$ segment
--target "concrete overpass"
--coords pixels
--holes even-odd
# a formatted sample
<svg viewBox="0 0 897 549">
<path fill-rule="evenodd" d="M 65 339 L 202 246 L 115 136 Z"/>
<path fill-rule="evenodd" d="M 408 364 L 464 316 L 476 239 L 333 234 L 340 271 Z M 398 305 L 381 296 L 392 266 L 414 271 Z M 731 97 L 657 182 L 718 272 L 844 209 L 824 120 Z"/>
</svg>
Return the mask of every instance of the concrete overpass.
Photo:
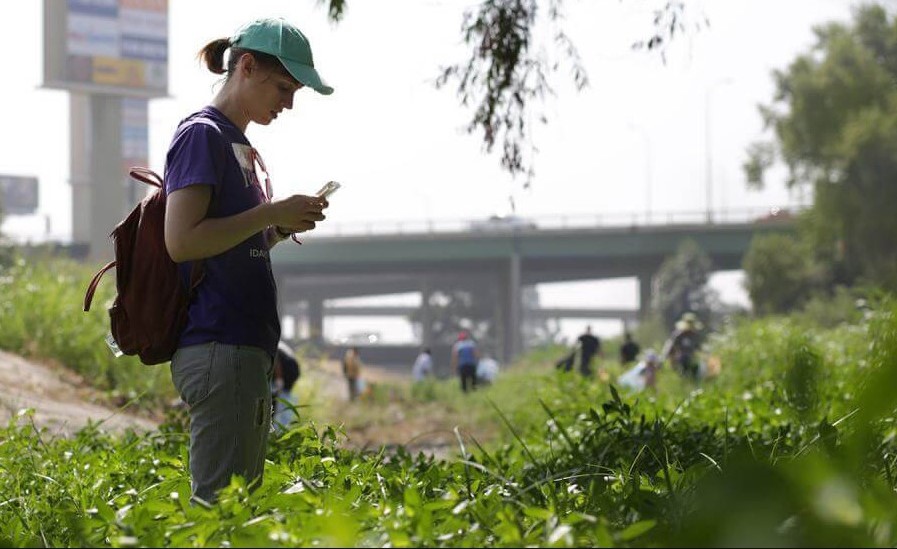
<svg viewBox="0 0 897 549">
<path fill-rule="evenodd" d="M 691 223 L 597 227 L 510 228 L 506 230 L 428 232 L 334 236 L 308 234 L 301 245 L 281 244 L 272 251 L 272 262 L 281 297 L 281 311 L 306 318 L 312 335 L 321 335 L 325 314 L 409 314 L 413 308 L 324 308 L 325 299 L 417 292 L 423 296 L 421 309 L 423 344 L 431 344 L 427 296 L 438 290 L 487 288 L 497 296 L 496 319 L 501 341 L 500 358 L 508 361 L 522 350 L 520 327 L 525 315 L 542 317 L 633 318 L 638 311 L 604 311 L 587 309 L 522 311 L 521 288 L 540 283 L 624 277 L 636 277 L 639 281 L 641 314 L 649 307 L 652 290 L 652 280 L 664 259 L 674 254 L 683 240 L 692 239 L 710 256 L 714 270 L 738 270 L 752 238 L 759 233 L 793 231 L 791 218 L 750 222 L 722 223 Z"/>
<path fill-rule="evenodd" d="M 541 307 L 542 308 L 527 309 L 523 311 L 524 316 L 539 319 L 585 318 L 592 319 L 620 319 L 626 321 L 634 321 L 638 319 L 638 311 L 625 309 L 609 309 Z M 395 305 L 368 306 L 334 306 L 325 304 L 322 312 L 324 317 L 339 316 L 349 316 L 354 317 L 373 316 L 380 317 L 387 316 L 408 317 L 421 307 Z M 297 306 L 285 311 L 286 314 L 308 315 L 308 306 L 302 302 Z"/>
<path fill-rule="evenodd" d="M 573 227 L 551 226 L 485 231 L 464 230 L 465 224 L 441 232 L 428 223 L 420 231 L 407 232 L 407 225 L 380 225 L 394 232 L 338 235 L 317 231 L 302 238 L 303 246 L 285 243 L 272 250 L 273 269 L 278 281 L 281 314 L 292 316 L 298 325 L 300 319 L 308 323 L 312 337 L 322 344 L 323 320 L 326 316 L 408 316 L 416 311 L 422 320 L 423 343 L 444 354 L 448 351 L 433 343 L 426 307 L 402 306 L 337 307 L 326 303 L 329 299 L 415 292 L 425 297 L 439 290 L 487 288 L 496 296 L 495 317 L 501 340 L 497 355 L 505 362 L 522 350 L 521 327 L 524 319 L 584 318 L 634 320 L 649 306 L 652 292 L 652 280 L 662 262 L 676 251 L 682 240 L 693 239 L 711 258 L 714 270 L 738 269 L 754 235 L 772 232 L 793 232 L 794 226 L 791 216 L 776 216 L 772 219 L 718 223 L 678 222 L 670 218 L 667 222 L 643 225 L 634 223 L 614 226 L 589 225 Z M 640 310 L 572 308 L 547 308 L 524 310 L 521 301 L 522 288 L 539 283 L 587 280 L 633 276 L 639 280 Z M 411 364 L 418 346 L 375 345 L 363 350 L 365 355 L 381 363 Z M 87 258 L 87 245 L 48 243 L 20 246 L 24 254 L 53 252 L 83 260 Z M 332 353 L 341 353 L 344 347 L 327 345 Z"/>
</svg>

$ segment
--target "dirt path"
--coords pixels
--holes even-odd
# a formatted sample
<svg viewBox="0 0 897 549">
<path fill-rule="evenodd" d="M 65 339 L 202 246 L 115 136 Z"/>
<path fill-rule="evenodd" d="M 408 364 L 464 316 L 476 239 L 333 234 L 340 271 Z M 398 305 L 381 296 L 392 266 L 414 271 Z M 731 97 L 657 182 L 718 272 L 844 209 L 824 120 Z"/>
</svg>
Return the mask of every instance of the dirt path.
<svg viewBox="0 0 897 549">
<path fill-rule="evenodd" d="M 0 418 L 4 423 L 24 409 L 31 408 L 35 411 L 33 419 L 38 428 L 47 428 L 51 435 L 68 436 L 87 425 L 88 421 L 102 421 L 102 429 L 114 432 L 122 432 L 126 429 L 149 430 L 156 428 L 156 424 L 149 420 L 99 404 L 102 400 L 100 392 L 90 388 L 78 375 L 61 368 L 54 368 L 26 360 L 15 355 L 0 350 Z"/>
<path fill-rule="evenodd" d="M 455 457 L 460 451 L 456 426 L 466 444 L 470 443 L 465 434 L 475 434 L 481 441 L 489 437 L 483 432 L 470 433 L 470 425 L 459 425 L 457 416 L 446 412 L 441 403 L 409 403 L 391 392 L 405 392 L 411 383 L 410 374 L 366 364 L 361 372 L 367 384 L 386 386 L 386 395 L 380 394 L 380 401 L 372 401 L 364 396 L 354 402 L 349 402 L 347 382 L 342 373 L 339 361 L 331 360 L 304 365 L 299 384 L 300 404 L 307 404 L 311 409 L 310 414 L 315 420 L 343 426 L 347 436 L 346 446 L 358 449 L 377 449 L 382 446 L 393 449 L 401 445 L 414 456 L 419 452 L 439 458 Z"/>
<path fill-rule="evenodd" d="M 347 437 L 345 445 L 352 448 L 376 450 L 382 446 L 393 449 L 400 445 L 413 454 L 420 452 L 439 458 L 453 457 L 458 454 L 459 446 L 453 418 L 447 416 L 437 403 L 409 405 L 399 399 L 373 403 L 365 398 L 349 403 L 347 386 L 338 360 L 303 364 L 302 377 L 299 382 L 300 404 L 308 405 L 312 412 L 302 419 L 314 418 L 319 424 L 325 422 L 344 426 Z M 64 368 L 41 364 L 0 350 L 0 419 L 4 424 L 25 409 L 34 409 L 33 421 L 38 428 L 46 428 L 51 436 L 70 436 L 91 422 L 103 421 L 100 429 L 120 433 L 131 427 L 141 432 L 157 429 L 158 423 L 104 404 L 103 394 L 88 385 L 80 376 Z M 368 383 L 386 385 L 399 392 L 410 383 L 409 375 L 369 365 L 364 368 L 363 375 Z M 18 422 L 27 422 L 29 418 L 19 418 Z"/>
</svg>

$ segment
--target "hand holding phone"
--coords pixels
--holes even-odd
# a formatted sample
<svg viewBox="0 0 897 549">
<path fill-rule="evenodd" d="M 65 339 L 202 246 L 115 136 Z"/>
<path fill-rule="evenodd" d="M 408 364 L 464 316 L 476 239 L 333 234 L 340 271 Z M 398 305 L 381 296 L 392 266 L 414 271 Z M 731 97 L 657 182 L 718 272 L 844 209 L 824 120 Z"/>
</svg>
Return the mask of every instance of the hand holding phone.
<svg viewBox="0 0 897 549">
<path fill-rule="evenodd" d="M 302 244 L 296 236 L 296 232 L 303 232 L 311 229 L 308 227 L 303 228 L 293 227 L 287 227 L 275 225 L 275 231 L 280 237 L 285 238 L 289 235 L 296 244 Z M 342 186 L 336 181 L 329 181 L 316 193 L 316 197 L 326 199 Z M 284 200 L 306 200 L 310 197 L 297 195 Z M 324 218 L 322 214 L 318 221 Z M 311 224 L 313 229 L 314 223 Z"/>
<path fill-rule="evenodd" d="M 341 184 L 335 181 L 328 181 L 315 195 L 322 198 L 328 198 L 341 187 Z"/>
</svg>

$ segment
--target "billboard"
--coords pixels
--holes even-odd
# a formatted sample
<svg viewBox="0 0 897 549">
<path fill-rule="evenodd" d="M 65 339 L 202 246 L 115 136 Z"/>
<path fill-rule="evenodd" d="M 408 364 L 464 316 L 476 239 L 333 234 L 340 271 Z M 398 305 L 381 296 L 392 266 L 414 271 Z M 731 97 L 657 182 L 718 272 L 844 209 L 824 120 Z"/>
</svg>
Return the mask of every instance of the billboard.
<svg viewBox="0 0 897 549">
<path fill-rule="evenodd" d="M 12 215 L 27 215 L 35 213 L 38 208 L 38 179 L 34 177 L 5 175 L 0 175 L 0 210 L 3 214 Z"/>
<path fill-rule="evenodd" d="M 148 166 L 149 139 L 148 116 L 148 101 L 144 99 L 125 97 L 122 102 L 121 149 L 123 164 L 123 173 L 127 174 L 130 168 L 134 166 Z"/>
<path fill-rule="evenodd" d="M 147 98 L 166 96 L 168 85 L 168 0 L 44 0 L 44 86 L 57 89 Z"/>
</svg>

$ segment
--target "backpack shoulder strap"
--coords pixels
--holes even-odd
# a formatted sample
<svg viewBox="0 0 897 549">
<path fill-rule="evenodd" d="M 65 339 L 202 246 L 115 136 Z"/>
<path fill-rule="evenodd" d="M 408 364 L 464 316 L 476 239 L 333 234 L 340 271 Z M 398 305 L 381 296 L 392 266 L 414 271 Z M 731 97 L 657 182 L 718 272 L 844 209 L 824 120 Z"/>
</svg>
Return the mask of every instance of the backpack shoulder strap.
<svg viewBox="0 0 897 549">
<path fill-rule="evenodd" d="M 155 172 L 149 168 L 141 167 L 130 167 L 129 173 L 131 177 L 149 185 L 159 188 L 163 188 L 162 178 Z"/>
<path fill-rule="evenodd" d="M 90 283 L 86 292 L 84 302 L 84 306 L 83 310 L 86 312 L 89 311 L 96 289 L 103 275 L 109 270 L 116 265 L 116 261 L 111 261 L 102 268 L 95 274 Z"/>
</svg>

